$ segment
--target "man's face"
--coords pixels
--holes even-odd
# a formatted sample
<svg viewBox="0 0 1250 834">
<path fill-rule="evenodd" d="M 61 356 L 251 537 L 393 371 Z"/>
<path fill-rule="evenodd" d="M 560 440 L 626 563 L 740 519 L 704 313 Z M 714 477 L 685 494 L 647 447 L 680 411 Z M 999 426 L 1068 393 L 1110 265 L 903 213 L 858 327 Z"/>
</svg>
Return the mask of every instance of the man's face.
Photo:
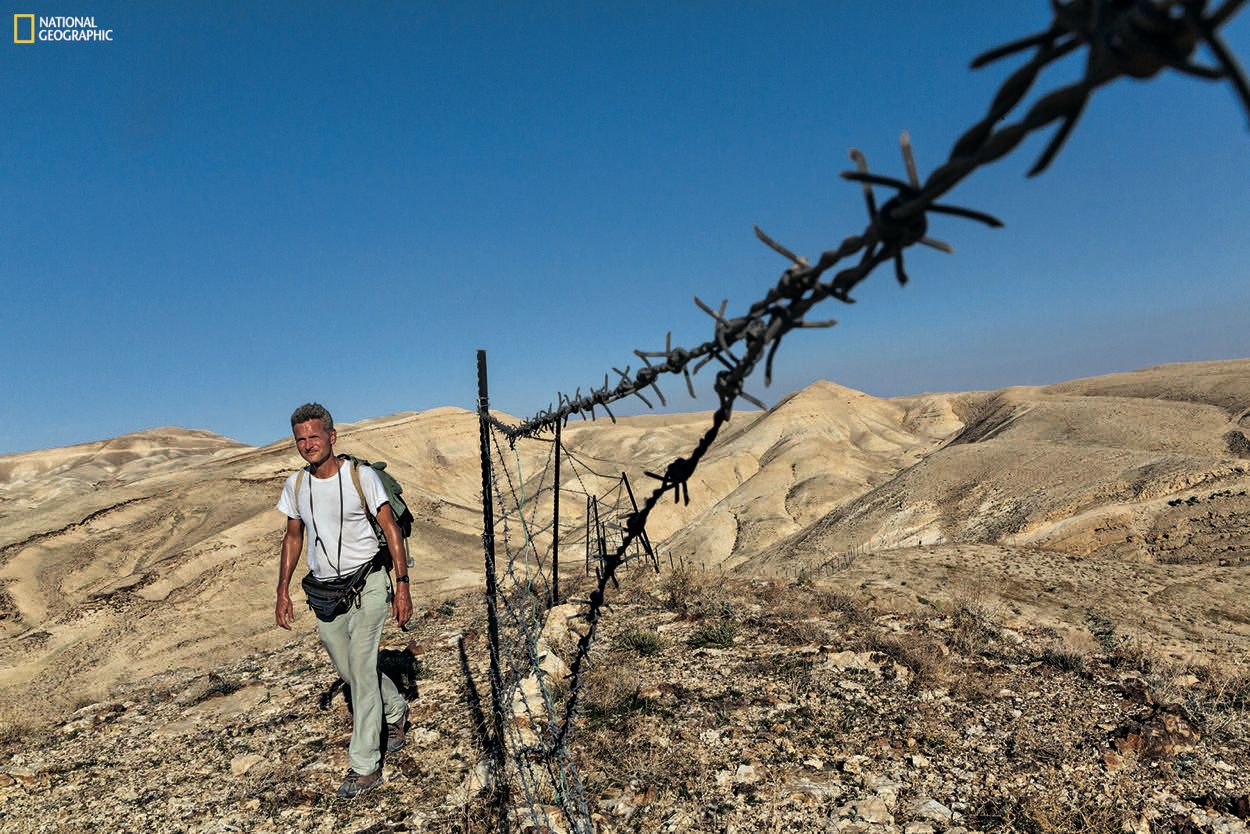
<svg viewBox="0 0 1250 834">
<path fill-rule="evenodd" d="M 293 432 L 297 449 L 303 458 L 311 464 L 318 466 L 327 460 L 332 453 L 332 446 L 336 439 L 336 432 L 332 430 L 327 432 L 324 427 L 321 419 L 313 419 L 293 426 Z"/>
</svg>

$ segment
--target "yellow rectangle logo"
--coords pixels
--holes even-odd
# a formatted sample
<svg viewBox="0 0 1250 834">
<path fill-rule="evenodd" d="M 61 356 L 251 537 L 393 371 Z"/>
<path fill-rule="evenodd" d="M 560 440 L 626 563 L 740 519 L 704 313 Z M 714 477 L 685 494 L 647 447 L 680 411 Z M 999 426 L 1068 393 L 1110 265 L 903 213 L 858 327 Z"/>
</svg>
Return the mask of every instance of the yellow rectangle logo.
<svg viewBox="0 0 1250 834">
<path fill-rule="evenodd" d="M 14 44 L 33 44 L 35 40 L 35 14 L 14 14 L 13 18 L 14 34 Z M 29 27 L 28 32 L 28 37 L 24 38 L 21 37 L 21 21 L 26 21 Z"/>
</svg>

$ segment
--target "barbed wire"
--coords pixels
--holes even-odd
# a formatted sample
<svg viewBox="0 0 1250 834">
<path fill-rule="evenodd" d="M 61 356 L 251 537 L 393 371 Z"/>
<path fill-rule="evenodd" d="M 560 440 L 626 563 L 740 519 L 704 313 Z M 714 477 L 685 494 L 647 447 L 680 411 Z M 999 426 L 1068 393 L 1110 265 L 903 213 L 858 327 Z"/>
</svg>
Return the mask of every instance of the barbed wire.
<svg viewBox="0 0 1250 834">
<path fill-rule="evenodd" d="M 559 728 L 557 702 L 551 675 L 542 663 L 544 615 L 550 598 L 550 545 L 542 549 L 537 541 L 553 529 L 553 524 L 539 522 L 540 498 L 559 486 L 545 487 L 557 446 L 550 443 L 535 486 L 523 476 L 520 456 L 513 444 L 513 466 L 496 433 L 491 431 L 490 478 L 496 512 L 495 539 L 503 547 L 503 563 L 498 572 L 498 602 L 509 628 L 493 648 L 502 662 L 499 704 L 505 712 L 494 725 L 503 729 L 495 743 L 496 779 L 519 789 L 498 794 L 497 801 L 511 805 L 514 795 L 517 807 L 501 809 L 500 819 L 527 819 L 533 830 L 554 832 L 553 818 L 562 817 L 571 832 L 589 834 L 593 829 L 580 777 L 567 749 L 552 746 Z"/>
<path fill-rule="evenodd" d="M 1031 49 L 1033 54 L 1000 85 L 984 117 L 957 138 L 946 160 L 921 181 L 907 132 L 900 137 L 906 180 L 872 172 L 859 150 L 850 151 L 854 169 L 841 176 L 861 185 L 868 218 L 865 229 L 809 261 L 755 226 L 758 239 L 789 262 L 776 283 L 741 315 L 727 317 L 727 300 L 714 309 L 696 296 L 694 303 L 714 321 L 711 338 L 691 348 L 674 347 L 670 330 L 662 350 L 634 350 L 643 364 L 635 371 L 613 367 L 601 384 L 569 396 L 557 391 L 557 401 L 526 421 L 511 426 L 487 414 L 483 417 L 512 443 L 550 431 L 577 415 L 595 420 L 598 407 L 615 423 L 610 404 L 632 396 L 653 408 L 649 395 L 668 405 L 658 383 L 661 377 L 681 375 L 690 396 L 696 397 L 693 376 L 712 362 L 718 365 L 713 384 L 718 403 L 708 428 L 688 455 L 676 458 L 661 472 L 645 473 L 659 483 L 625 519 L 624 532 L 615 548 L 603 554 L 597 582 L 586 603 L 585 623 L 571 668 L 563 717 L 546 750 L 548 755 L 563 757 L 578 707 L 583 675 L 605 603 L 606 592 L 634 542 L 644 536 L 646 522 L 652 510 L 670 490 L 675 500 L 689 503 L 689 480 L 741 399 L 763 409 L 766 405 L 743 388 L 746 380 L 763 362 L 765 387 L 771 383 L 774 360 L 784 337 L 795 329 L 833 327 L 835 320 L 809 321 L 806 317 L 815 306 L 831 298 L 850 305 L 852 291 L 880 266 L 890 261 L 898 283 L 908 283 L 903 252 L 916 244 L 953 252 L 949 245 L 928 235 L 929 214 L 945 214 L 999 228 L 1001 220 L 978 210 L 938 202 L 973 172 L 1011 153 L 1025 138 L 1058 122 L 1058 126 L 1028 174 L 1034 177 L 1047 169 L 1067 141 L 1095 91 L 1120 78 L 1149 79 L 1168 69 L 1196 78 L 1228 81 L 1250 118 L 1250 84 L 1219 32 L 1247 1 L 1227 0 L 1208 13 L 1208 0 L 1050 0 L 1054 19 L 1046 29 L 987 51 L 972 60 L 973 70 Z M 1045 68 L 1084 49 L 1083 77 L 1039 97 L 1016 121 L 999 126 L 1024 100 Z M 1208 50 L 1215 64 L 1198 64 L 1193 57 L 1201 46 Z M 892 196 L 878 206 L 873 187 L 892 189 Z M 858 255 L 857 260 L 826 277 L 838 265 Z"/>
<path fill-rule="evenodd" d="M 774 287 L 742 316 L 725 318 L 726 302 L 716 311 L 696 297 L 695 304 L 715 320 L 713 337 L 692 348 L 672 347 L 670 331 L 663 350 L 634 350 L 644 364 L 631 377 L 628 369 L 611 368 L 619 381 L 613 386 L 606 372 L 603 385 L 569 397 L 557 392 L 558 407 L 545 409 L 515 426 L 491 419 L 507 437 L 533 436 L 576 414 L 595 416 L 596 406 L 614 419 L 609 404 L 633 396 L 653 408 L 645 392 L 654 393 L 662 405 L 668 404 L 656 381 L 663 375 L 680 374 L 695 397 L 692 376 L 710 361 L 717 361 L 732 373 L 743 364 L 731 351 L 739 341 L 770 343 L 764 384 L 770 383 L 772 360 L 784 334 L 796 328 L 833 326 L 835 321 L 808 322 L 803 318 L 813 305 L 830 297 L 853 304 L 850 292 L 880 264 L 894 260 L 898 281 L 906 283 L 902 250 L 919 243 L 949 250 L 946 245 L 927 237 L 928 212 L 950 214 L 1000 227 L 1002 222 L 983 212 L 938 204 L 938 200 L 980 167 L 1004 157 L 1029 135 L 1061 119 L 1062 123 L 1029 174 L 1035 176 L 1047 168 L 1066 141 L 1094 90 L 1122 77 L 1149 78 L 1168 68 L 1203 79 L 1229 79 L 1250 118 L 1250 83 L 1218 33 L 1247 0 L 1226 0 L 1216 11 L 1206 15 L 1207 0 L 1051 0 L 1055 20 L 1046 30 L 989 50 L 972 60 L 975 69 L 1032 47 L 1037 51 L 1000 86 L 985 117 L 962 134 L 943 163 L 920 184 L 906 133 L 902 145 L 909 181 L 869 173 L 862 153 L 850 152 L 857 169 L 841 176 L 862 183 L 870 221 L 863 232 L 846 238 L 839 247 L 823 252 L 813 265 L 756 227 L 759 239 L 791 262 Z M 1041 97 L 1018 122 L 994 129 L 1028 93 L 1042 70 L 1083 46 L 1088 49 L 1083 78 Z M 722 402 L 739 396 L 762 408 L 761 401 L 727 384 L 714 387 Z M 1199 45 L 1206 45 L 1216 58 L 1216 68 L 1197 64 L 1191 58 Z M 822 283 L 822 276 L 840 261 L 862 252 L 859 262 Z M 894 188 L 897 193 L 878 210 L 870 186 Z"/>
</svg>

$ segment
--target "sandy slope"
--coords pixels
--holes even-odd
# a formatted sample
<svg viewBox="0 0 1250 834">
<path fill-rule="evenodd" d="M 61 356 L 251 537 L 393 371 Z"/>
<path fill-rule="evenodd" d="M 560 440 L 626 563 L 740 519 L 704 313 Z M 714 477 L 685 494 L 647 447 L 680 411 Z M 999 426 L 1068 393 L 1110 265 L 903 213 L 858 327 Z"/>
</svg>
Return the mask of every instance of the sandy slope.
<svg viewBox="0 0 1250 834">
<path fill-rule="evenodd" d="M 1052 622 L 1074 641 L 1089 640 L 1089 612 L 1139 626 L 1177 654 L 1244 650 L 1250 637 L 1246 569 L 1250 562 L 1250 446 L 1245 440 L 1250 402 L 1250 360 L 1168 366 L 1038 388 L 880 399 L 830 383 L 817 383 L 765 412 L 737 413 L 692 480 L 690 505 L 662 500 L 648 528 L 664 556 L 715 569 L 790 574 L 803 567 L 844 578 L 849 586 L 907 607 L 965 592 L 992 596 L 1019 618 Z M 20 702 L 50 714 L 103 691 L 120 680 L 178 666 L 203 667 L 294 639 L 272 626 L 273 584 L 282 519 L 273 507 L 283 479 L 300 462 L 289 441 L 252 449 L 204 432 L 163 429 L 91 444 L 0 458 L 0 721 Z M 414 595 L 424 601 L 480 581 L 480 477 L 477 418 L 463 409 L 445 408 L 340 426 L 339 450 L 389 462 L 416 515 Z M 562 481 L 562 561 L 581 565 L 585 491 L 605 496 L 625 470 L 641 500 L 657 483 L 643 475 L 690 451 L 708 425 L 707 415 L 656 415 L 568 425 Z M 551 512 L 550 442 L 501 442 L 500 499 L 519 492 L 538 499 L 528 524 L 540 543 Z"/>
</svg>

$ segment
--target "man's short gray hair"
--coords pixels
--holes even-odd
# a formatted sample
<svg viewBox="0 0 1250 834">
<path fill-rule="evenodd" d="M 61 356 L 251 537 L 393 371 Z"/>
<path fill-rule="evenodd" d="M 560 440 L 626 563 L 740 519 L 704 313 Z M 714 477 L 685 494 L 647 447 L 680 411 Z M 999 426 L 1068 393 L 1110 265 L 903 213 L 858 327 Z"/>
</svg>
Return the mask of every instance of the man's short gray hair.
<svg viewBox="0 0 1250 834">
<path fill-rule="evenodd" d="M 319 403 L 313 402 L 299 406 L 292 414 L 290 420 L 292 428 L 299 424 L 315 419 L 320 420 L 326 432 L 333 431 L 334 427 L 333 419 L 329 411 Z"/>
</svg>

